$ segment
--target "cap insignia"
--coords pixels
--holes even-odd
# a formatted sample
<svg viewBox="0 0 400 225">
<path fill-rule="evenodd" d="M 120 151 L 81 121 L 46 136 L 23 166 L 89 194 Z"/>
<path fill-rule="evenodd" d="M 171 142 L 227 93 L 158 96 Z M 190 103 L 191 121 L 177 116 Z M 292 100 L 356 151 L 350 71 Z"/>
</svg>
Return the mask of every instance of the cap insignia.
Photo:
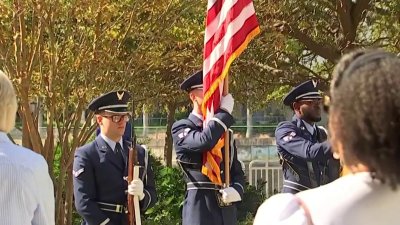
<svg viewBox="0 0 400 225">
<path fill-rule="evenodd" d="M 312 80 L 312 82 L 315 88 L 317 85 L 317 81 Z"/>
<path fill-rule="evenodd" d="M 120 92 L 116 92 L 118 100 L 121 101 L 123 97 L 125 92 L 119 93 Z"/>
</svg>

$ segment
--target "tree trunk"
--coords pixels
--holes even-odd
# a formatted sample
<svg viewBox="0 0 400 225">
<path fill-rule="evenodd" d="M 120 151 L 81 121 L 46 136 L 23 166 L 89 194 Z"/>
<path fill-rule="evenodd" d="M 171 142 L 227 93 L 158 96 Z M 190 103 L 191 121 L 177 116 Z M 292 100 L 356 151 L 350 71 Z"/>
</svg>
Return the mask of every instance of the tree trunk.
<svg viewBox="0 0 400 225">
<path fill-rule="evenodd" d="M 33 146 L 31 140 L 30 133 L 28 127 L 28 123 L 27 123 L 25 115 L 22 113 L 20 113 L 20 116 L 22 120 L 22 146 L 29 149 L 33 149 Z"/>
<path fill-rule="evenodd" d="M 175 120 L 175 115 L 176 107 L 177 107 L 175 102 L 168 102 L 167 105 L 167 127 L 165 140 L 164 159 L 166 166 L 171 167 L 172 165 L 172 154 L 173 146 L 171 129 L 173 124 Z"/>
<path fill-rule="evenodd" d="M 59 225 L 63 225 L 64 223 L 65 214 L 64 207 L 64 198 L 63 194 L 64 188 L 64 182 L 66 171 L 64 167 L 65 166 L 61 164 L 60 167 L 60 172 L 56 186 L 55 191 L 55 207 L 56 224 Z"/>
<path fill-rule="evenodd" d="M 43 126 L 44 128 L 43 123 L 43 110 L 41 106 L 42 103 L 39 99 L 38 104 L 38 126 L 39 132 L 40 134 L 40 130 Z"/>
<path fill-rule="evenodd" d="M 142 132 L 143 137 L 147 137 L 148 131 L 148 124 L 149 122 L 148 113 L 145 109 L 145 105 L 143 105 L 142 113 L 143 125 L 143 134 Z"/>
<path fill-rule="evenodd" d="M 71 225 L 73 221 L 72 215 L 73 211 L 73 194 L 72 173 L 67 173 L 67 180 L 65 188 L 66 195 L 65 198 L 65 215 L 64 224 L 67 225 Z M 73 166 L 69 167 L 68 171 L 72 171 L 72 167 Z"/>
<path fill-rule="evenodd" d="M 247 107 L 246 120 L 246 127 L 247 125 L 246 133 L 246 138 L 248 138 L 252 137 L 253 133 L 253 127 L 252 118 L 252 114 L 251 110 Z"/>
</svg>

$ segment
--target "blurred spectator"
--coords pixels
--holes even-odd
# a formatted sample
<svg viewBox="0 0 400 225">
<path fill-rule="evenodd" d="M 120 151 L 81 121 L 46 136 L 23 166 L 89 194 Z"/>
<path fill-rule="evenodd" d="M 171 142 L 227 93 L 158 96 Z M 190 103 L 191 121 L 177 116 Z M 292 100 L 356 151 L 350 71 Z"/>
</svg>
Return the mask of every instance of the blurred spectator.
<svg viewBox="0 0 400 225">
<path fill-rule="evenodd" d="M 55 225 L 55 220 L 54 215 L 55 211 L 54 206 L 54 195 L 53 184 L 48 172 L 48 166 L 44 158 L 40 155 L 28 149 L 18 146 L 11 142 L 7 135 L 14 127 L 17 109 L 17 98 L 12 84 L 8 77 L 0 70 L 0 169 L 0 224 L 11 225 L 26 225 L 30 224 L 35 225 Z"/>
</svg>

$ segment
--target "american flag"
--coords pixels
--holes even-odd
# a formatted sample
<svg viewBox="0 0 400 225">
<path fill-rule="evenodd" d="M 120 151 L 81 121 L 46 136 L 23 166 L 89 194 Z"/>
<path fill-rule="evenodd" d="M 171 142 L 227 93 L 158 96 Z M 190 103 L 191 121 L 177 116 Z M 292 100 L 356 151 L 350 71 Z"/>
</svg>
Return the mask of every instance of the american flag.
<svg viewBox="0 0 400 225">
<path fill-rule="evenodd" d="M 224 80 L 228 73 L 229 68 L 234 59 L 240 55 L 250 42 L 260 31 L 252 0 L 208 0 L 204 47 L 203 77 L 204 99 L 203 98 L 202 112 L 205 119 L 205 126 L 219 108 L 223 90 Z M 225 144 L 222 136 L 217 145 L 210 151 L 203 154 L 203 162 L 202 173 L 209 177 L 213 183 L 221 185 L 222 183 L 219 166 L 222 159 L 222 154 L 221 149 Z"/>
</svg>

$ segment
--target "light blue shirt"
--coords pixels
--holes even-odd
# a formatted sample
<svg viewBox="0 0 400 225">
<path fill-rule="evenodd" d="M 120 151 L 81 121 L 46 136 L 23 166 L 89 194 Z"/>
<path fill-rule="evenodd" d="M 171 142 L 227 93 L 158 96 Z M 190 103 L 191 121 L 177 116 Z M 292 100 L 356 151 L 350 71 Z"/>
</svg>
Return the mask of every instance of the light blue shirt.
<svg viewBox="0 0 400 225">
<path fill-rule="evenodd" d="M 100 133 L 100 135 L 103 139 L 111 148 L 115 153 L 116 142 L 107 137 L 102 133 Z M 120 144 L 123 149 L 122 136 L 118 142 L 120 143 Z"/>
<path fill-rule="evenodd" d="M 316 128 L 315 124 L 312 125 L 303 120 L 302 120 L 305 125 L 306 128 L 310 133 L 312 136 L 314 133 L 315 130 L 316 132 Z"/>
<path fill-rule="evenodd" d="M 40 155 L 30 150 L 12 143 L 4 132 L 0 132 L 0 175 L 1 179 L 0 184 L 0 224 L 19 225 L 55 225 L 55 205 L 53 184 L 48 172 L 48 165 L 44 158 Z"/>
</svg>

